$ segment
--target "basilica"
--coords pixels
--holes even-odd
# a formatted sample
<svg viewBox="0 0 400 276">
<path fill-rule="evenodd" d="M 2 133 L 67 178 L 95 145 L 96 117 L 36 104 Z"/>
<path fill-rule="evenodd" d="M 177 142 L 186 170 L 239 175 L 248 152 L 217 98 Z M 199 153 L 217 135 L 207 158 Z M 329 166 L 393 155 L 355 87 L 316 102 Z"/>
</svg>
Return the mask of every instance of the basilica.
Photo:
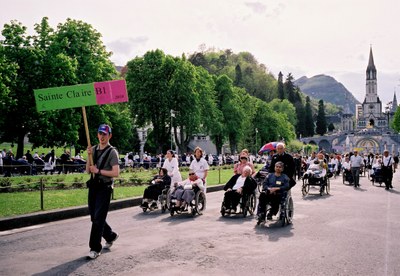
<svg viewBox="0 0 400 276">
<path fill-rule="evenodd" d="M 344 111 L 341 116 L 340 130 L 334 134 L 316 137 L 307 137 L 300 139 L 305 143 L 310 143 L 317 144 L 319 148 L 331 152 L 335 151 L 340 152 L 345 152 L 352 151 L 356 149 L 360 152 L 367 153 L 382 153 L 385 149 L 389 150 L 392 154 L 398 154 L 400 150 L 400 135 L 391 129 L 390 125 L 398 106 L 397 101 L 396 94 L 394 93 L 392 102 L 384 106 L 384 111 L 383 106 L 378 94 L 377 71 L 374 62 L 372 48 L 370 48 L 369 59 L 366 71 L 366 92 L 364 100 L 361 104 L 356 105 L 356 114 L 352 114 L 348 106 L 344 106 Z"/>
</svg>

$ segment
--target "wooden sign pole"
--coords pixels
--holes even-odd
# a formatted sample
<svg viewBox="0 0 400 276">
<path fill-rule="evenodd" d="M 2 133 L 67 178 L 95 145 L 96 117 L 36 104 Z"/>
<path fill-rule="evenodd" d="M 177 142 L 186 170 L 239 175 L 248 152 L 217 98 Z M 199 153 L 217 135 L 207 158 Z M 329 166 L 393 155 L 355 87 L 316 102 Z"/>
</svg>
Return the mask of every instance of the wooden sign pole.
<svg viewBox="0 0 400 276">
<path fill-rule="evenodd" d="M 82 106 L 82 111 L 84 124 L 85 130 L 87 141 L 88 146 L 91 147 L 91 145 L 89 131 L 87 119 L 85 106 Z M 92 154 L 88 154 L 88 161 L 90 166 L 93 165 L 93 158 Z"/>
</svg>

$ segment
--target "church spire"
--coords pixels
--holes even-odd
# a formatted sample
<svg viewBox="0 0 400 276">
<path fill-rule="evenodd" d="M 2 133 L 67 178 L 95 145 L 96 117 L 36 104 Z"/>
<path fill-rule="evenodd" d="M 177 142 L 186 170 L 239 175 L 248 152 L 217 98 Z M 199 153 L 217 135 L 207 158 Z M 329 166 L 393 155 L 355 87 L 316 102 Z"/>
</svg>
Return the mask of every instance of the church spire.
<svg viewBox="0 0 400 276">
<path fill-rule="evenodd" d="M 377 71 L 375 66 L 374 63 L 373 55 L 372 50 L 372 45 L 370 48 L 369 60 L 368 65 L 366 71 L 367 80 L 376 80 L 376 73 Z"/>
<path fill-rule="evenodd" d="M 394 113 L 396 112 L 398 105 L 397 103 L 396 92 L 394 92 L 394 95 L 392 103 L 392 110 L 390 110 Z"/>
</svg>

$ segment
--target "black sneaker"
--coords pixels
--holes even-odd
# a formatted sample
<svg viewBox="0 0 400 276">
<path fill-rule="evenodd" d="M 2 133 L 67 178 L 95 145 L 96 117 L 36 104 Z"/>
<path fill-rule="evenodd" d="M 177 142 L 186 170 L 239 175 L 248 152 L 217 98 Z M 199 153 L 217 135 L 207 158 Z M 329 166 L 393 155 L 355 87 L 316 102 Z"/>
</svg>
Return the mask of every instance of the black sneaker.
<svg viewBox="0 0 400 276">
<path fill-rule="evenodd" d="M 150 208 L 157 209 L 158 207 L 156 202 L 153 202 L 150 207 Z"/>
<path fill-rule="evenodd" d="M 272 215 L 273 214 L 269 213 L 267 215 L 267 220 L 272 220 Z"/>
<path fill-rule="evenodd" d="M 148 202 L 144 202 L 139 206 L 142 208 L 148 208 Z"/>
</svg>

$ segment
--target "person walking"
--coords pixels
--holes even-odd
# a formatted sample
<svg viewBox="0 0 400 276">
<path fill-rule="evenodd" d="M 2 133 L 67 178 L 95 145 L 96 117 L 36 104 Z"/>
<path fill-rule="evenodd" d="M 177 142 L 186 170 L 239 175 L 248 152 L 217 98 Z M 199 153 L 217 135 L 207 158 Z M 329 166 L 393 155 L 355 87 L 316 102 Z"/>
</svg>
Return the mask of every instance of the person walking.
<svg viewBox="0 0 400 276">
<path fill-rule="evenodd" d="M 102 249 L 109 249 L 118 238 L 119 237 L 118 233 L 114 232 L 111 227 L 107 224 L 106 219 L 108 213 L 113 187 L 113 179 L 119 176 L 119 159 L 117 150 L 110 145 L 109 141 L 112 136 L 111 126 L 105 124 L 99 125 L 97 136 L 99 144 L 95 146 L 87 148 L 88 156 L 93 155 L 93 164 L 88 164 L 91 162 L 87 162 L 86 167 L 86 171 L 91 174 L 91 178 L 88 182 L 88 186 L 89 190 L 88 195 L 88 203 L 89 211 L 92 223 L 89 243 L 90 251 L 88 255 L 88 259 L 96 259 L 101 253 Z M 103 248 L 101 242 L 102 236 L 106 242 Z"/>
<path fill-rule="evenodd" d="M 166 157 L 165 159 L 162 167 L 167 169 L 168 173 L 168 174 L 171 178 L 171 182 L 172 184 L 183 181 L 182 180 L 182 178 L 181 174 L 179 170 L 179 164 L 178 160 L 175 156 L 174 152 L 172 150 L 168 150 L 166 153 Z"/>
<path fill-rule="evenodd" d="M 284 166 L 283 170 L 285 174 L 289 177 L 289 185 L 291 189 L 296 184 L 296 180 L 294 179 L 295 171 L 295 163 L 293 157 L 285 151 L 285 144 L 283 143 L 279 143 L 276 145 L 276 149 L 277 153 L 272 156 L 271 164 L 270 164 L 269 168 L 269 172 L 271 173 L 275 173 L 275 165 L 278 161 L 283 162 Z"/>
<path fill-rule="evenodd" d="M 393 189 L 392 183 L 393 175 L 394 160 L 393 160 L 392 156 L 389 155 L 389 151 L 388 150 L 384 150 L 382 161 L 382 174 L 384 181 L 386 187 L 385 188 L 386 190 Z"/>
<path fill-rule="evenodd" d="M 360 170 L 364 163 L 364 162 L 363 158 L 359 155 L 357 150 L 355 150 L 353 155 L 351 156 L 350 161 L 351 171 L 353 178 L 354 183 L 354 187 L 358 187 L 360 186 L 359 181 L 360 174 Z"/>
</svg>

